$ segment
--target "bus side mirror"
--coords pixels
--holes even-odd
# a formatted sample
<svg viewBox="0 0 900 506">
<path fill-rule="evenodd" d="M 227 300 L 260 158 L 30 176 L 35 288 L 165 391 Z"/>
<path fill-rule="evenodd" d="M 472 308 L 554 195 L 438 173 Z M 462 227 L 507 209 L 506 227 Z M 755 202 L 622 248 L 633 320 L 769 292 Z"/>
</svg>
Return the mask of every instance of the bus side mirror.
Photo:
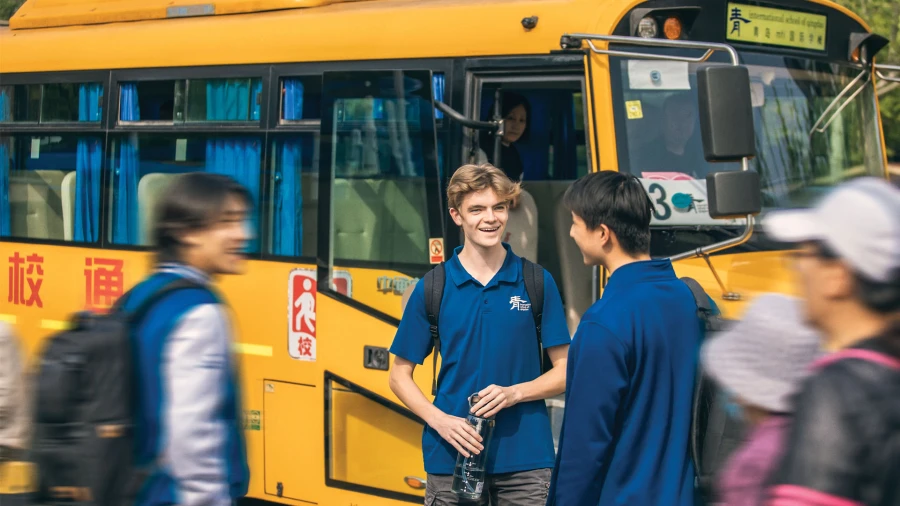
<svg viewBox="0 0 900 506">
<path fill-rule="evenodd" d="M 761 200 L 760 177 L 756 171 L 748 170 L 740 170 L 738 171 L 723 171 L 711 173 L 706 176 L 708 207 L 709 216 L 716 219 L 744 218 L 748 215 L 758 215 L 761 210 Z"/>
<path fill-rule="evenodd" d="M 740 161 L 745 157 L 753 157 L 756 153 L 755 133 L 753 121 L 751 88 L 748 69 L 743 66 L 731 66 L 717 65 L 704 67 L 697 72 L 698 94 L 701 133 L 705 159 L 709 162 L 731 162 Z"/>
</svg>

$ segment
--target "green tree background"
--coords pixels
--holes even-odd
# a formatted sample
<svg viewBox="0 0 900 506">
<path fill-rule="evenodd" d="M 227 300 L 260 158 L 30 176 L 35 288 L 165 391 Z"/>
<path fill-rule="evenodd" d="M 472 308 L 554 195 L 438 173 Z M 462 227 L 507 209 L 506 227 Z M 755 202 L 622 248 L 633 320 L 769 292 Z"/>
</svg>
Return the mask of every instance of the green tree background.
<svg viewBox="0 0 900 506">
<path fill-rule="evenodd" d="M 24 2 L 24 0 L 0 0 L 0 20 L 8 20 Z"/>
<path fill-rule="evenodd" d="M 855 12 L 868 23 L 874 32 L 887 38 L 891 42 L 875 57 L 878 63 L 892 64 L 896 65 L 900 64 L 900 0 L 835 0 L 840 4 Z M 878 83 L 879 100 L 886 145 L 888 150 L 888 156 L 892 162 L 900 163 L 900 84 L 883 82 Z"/>
<path fill-rule="evenodd" d="M 877 56 L 877 61 L 883 63 L 900 64 L 900 0 L 836 0 L 836 2 L 847 7 L 865 20 L 875 32 L 889 39 L 891 43 Z M 900 84 L 881 82 L 879 87 L 880 103 L 885 138 L 889 157 L 893 162 L 900 163 Z M 0 20 L 8 20 L 25 0 L 0 0 Z"/>
</svg>

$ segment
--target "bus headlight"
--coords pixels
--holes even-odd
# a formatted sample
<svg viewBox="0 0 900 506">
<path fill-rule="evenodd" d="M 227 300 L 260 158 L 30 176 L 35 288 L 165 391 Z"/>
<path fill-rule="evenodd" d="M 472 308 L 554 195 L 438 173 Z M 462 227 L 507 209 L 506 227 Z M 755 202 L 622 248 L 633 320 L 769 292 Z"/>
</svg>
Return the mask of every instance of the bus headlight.
<svg viewBox="0 0 900 506">
<path fill-rule="evenodd" d="M 643 38 L 655 38 L 658 34 L 658 25 L 657 21 L 653 18 L 648 16 L 641 19 L 638 26 L 637 31 L 639 36 Z"/>
</svg>

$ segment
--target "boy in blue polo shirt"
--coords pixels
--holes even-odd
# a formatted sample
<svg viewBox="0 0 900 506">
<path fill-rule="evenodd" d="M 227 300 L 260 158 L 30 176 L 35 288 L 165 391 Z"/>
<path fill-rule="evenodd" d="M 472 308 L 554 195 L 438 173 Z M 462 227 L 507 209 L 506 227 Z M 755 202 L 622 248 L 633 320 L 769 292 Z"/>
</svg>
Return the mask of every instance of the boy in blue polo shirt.
<svg viewBox="0 0 900 506">
<path fill-rule="evenodd" d="M 446 280 L 439 318 L 442 361 L 434 404 L 430 403 L 412 378 L 416 364 L 422 364 L 432 349 L 422 282 L 414 287 L 390 351 L 396 356 L 390 375 L 390 388 L 406 406 L 426 422 L 422 443 L 427 481 L 425 505 L 459 505 L 460 499 L 451 491 L 452 475 L 458 454 L 487 452 L 487 493 L 482 496 L 479 504 L 528 506 L 545 504 L 555 455 L 547 407 L 542 400 L 564 392 L 566 360 L 570 340 L 558 289 L 552 277 L 544 271 L 544 294 L 542 340 L 554 367 L 542 375 L 537 335 L 523 277 L 521 261 L 501 239 L 507 222 L 509 206 L 521 192 L 519 183 L 511 181 L 502 171 L 488 164 L 461 166 L 451 178 L 447 192 L 451 216 L 464 232 L 466 245 L 456 249 L 452 258 L 445 264 Z M 464 420 L 469 410 L 467 397 L 477 391 L 482 398 L 471 410 L 480 417 L 495 416 L 496 424 L 489 447 L 485 450 L 476 431 Z"/>
</svg>

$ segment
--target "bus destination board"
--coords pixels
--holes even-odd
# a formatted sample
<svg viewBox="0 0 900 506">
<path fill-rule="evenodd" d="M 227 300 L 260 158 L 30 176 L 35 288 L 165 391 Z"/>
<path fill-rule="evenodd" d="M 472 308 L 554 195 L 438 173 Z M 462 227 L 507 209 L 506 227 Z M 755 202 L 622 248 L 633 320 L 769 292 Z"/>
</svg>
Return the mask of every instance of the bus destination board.
<svg viewBox="0 0 900 506">
<path fill-rule="evenodd" d="M 823 15 L 735 3 L 728 3 L 726 32 L 728 40 L 753 43 L 784 46 L 799 49 L 816 50 L 825 51 L 827 17 Z"/>
</svg>

